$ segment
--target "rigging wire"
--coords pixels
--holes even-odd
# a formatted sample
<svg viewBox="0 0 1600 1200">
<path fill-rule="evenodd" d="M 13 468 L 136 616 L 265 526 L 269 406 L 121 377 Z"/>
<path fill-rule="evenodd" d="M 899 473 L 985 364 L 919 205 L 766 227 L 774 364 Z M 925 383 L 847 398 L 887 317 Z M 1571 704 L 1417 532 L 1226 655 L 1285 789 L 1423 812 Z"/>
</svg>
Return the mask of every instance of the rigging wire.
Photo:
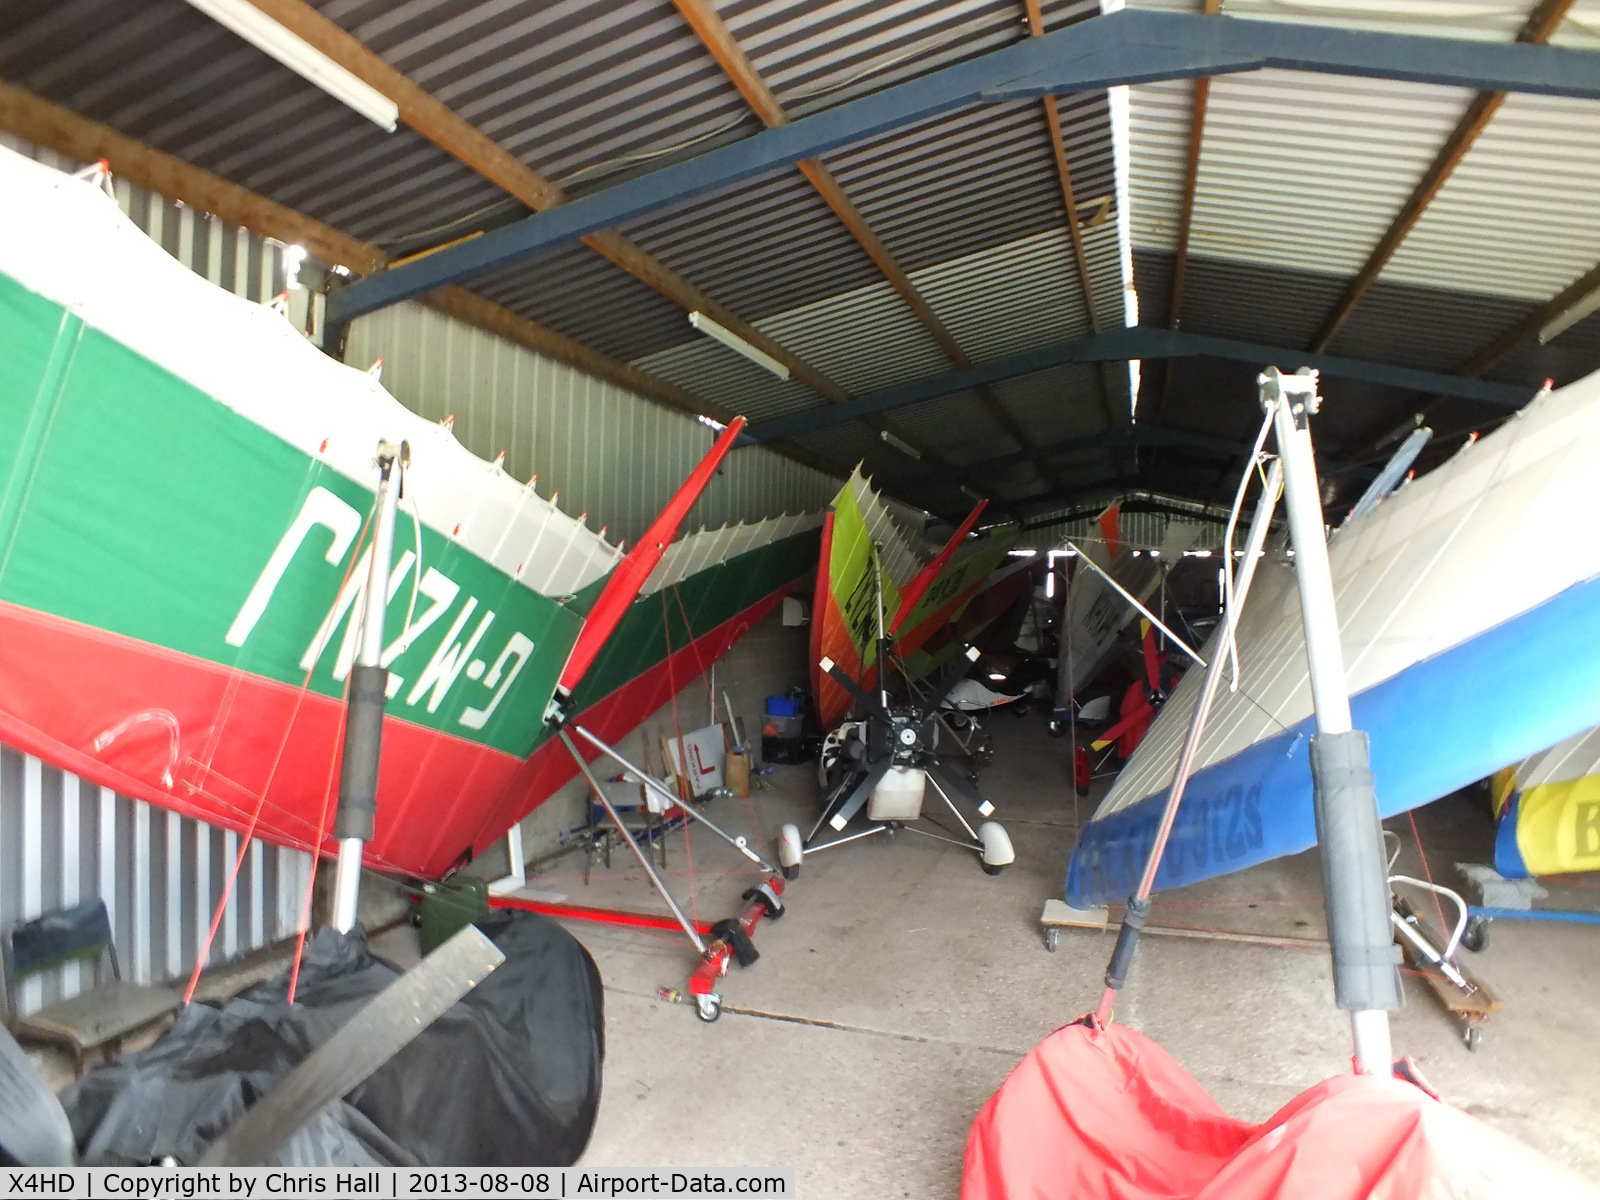
<svg viewBox="0 0 1600 1200">
<path fill-rule="evenodd" d="M 1252 472 L 1260 470 L 1264 445 L 1273 423 L 1273 413 L 1267 411 L 1253 445 L 1248 465 L 1242 473 L 1226 528 L 1223 547 L 1225 558 L 1223 576 L 1224 609 L 1232 609 L 1234 596 L 1233 542 Z M 1230 672 L 1229 691 L 1238 691 L 1239 667 L 1237 647 L 1237 620 L 1230 627 L 1225 621 L 1223 633 L 1226 643 L 1218 649 L 1227 651 Z"/>
<path fill-rule="evenodd" d="M 673 679 L 672 662 L 673 654 L 670 623 L 670 611 L 667 605 L 666 590 L 661 591 L 666 654 L 665 665 L 671 701 L 672 717 L 681 774 L 677 774 L 678 792 L 686 818 L 683 825 L 685 858 L 688 877 L 689 899 L 692 922 L 698 924 L 700 920 L 698 909 L 698 889 L 695 885 L 691 832 L 693 822 L 687 793 L 692 794 L 692 785 L 689 779 L 689 759 L 678 713 L 677 696 L 678 690 Z"/>
<path fill-rule="evenodd" d="M 241 835 L 238 850 L 221 894 L 215 906 L 207 934 L 197 954 L 183 998 L 185 1006 L 191 1002 L 203 969 L 207 962 L 223 915 L 232 897 L 244 858 L 253 839 L 266 798 L 286 749 L 304 699 L 308 692 L 316 664 L 312 664 L 304 676 L 277 750 L 245 829 Z M 335 606 L 353 571 L 377 510 L 376 498 L 352 550 L 345 574 L 335 594 Z M 317 849 L 313 846 L 312 852 L 314 864 Z"/>
</svg>

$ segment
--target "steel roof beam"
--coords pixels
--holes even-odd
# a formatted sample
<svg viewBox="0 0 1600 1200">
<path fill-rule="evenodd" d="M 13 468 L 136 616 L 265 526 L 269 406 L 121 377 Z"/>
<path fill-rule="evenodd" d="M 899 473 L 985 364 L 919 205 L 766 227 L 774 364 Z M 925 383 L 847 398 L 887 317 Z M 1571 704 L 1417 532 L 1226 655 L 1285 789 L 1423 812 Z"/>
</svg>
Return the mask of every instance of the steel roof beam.
<svg viewBox="0 0 1600 1200">
<path fill-rule="evenodd" d="M 1507 92 L 1485 90 L 1478 93 L 1354 279 L 1349 284 L 1311 344 L 1317 352 L 1327 348 L 1446 183 L 1506 99 Z M 1542 0 L 1517 35 L 1518 43 L 1544 44 L 1574 4 L 1575 0 Z"/>
<path fill-rule="evenodd" d="M 957 368 L 972 367 L 969 358 L 833 175 L 819 159 L 805 159 L 796 165 L 803 175 Z M 677 8 L 756 115 L 771 129 L 790 123 L 789 116 L 709 0 L 673 0 Z M 1004 432 L 1026 452 L 1033 444 L 1012 415 L 986 386 L 977 389 L 983 407 Z M 1040 457 L 1037 464 L 1054 486 L 1063 486 L 1062 482 L 1049 474 L 1049 464 Z"/>
<path fill-rule="evenodd" d="M 759 443 L 827 427 L 871 414 L 919 404 L 975 386 L 1030 374 L 1066 364 L 1163 359 L 1198 356 L 1243 362 L 1262 367 L 1273 363 L 1289 371 L 1305 365 L 1319 370 L 1324 376 L 1413 391 L 1439 394 L 1514 409 L 1526 404 L 1533 392 L 1527 387 L 1410 368 L 1146 326 L 1138 326 L 1059 343 L 966 370 L 926 378 L 874 392 L 844 404 L 782 416 L 751 427 L 745 435 L 748 442 Z"/>
<path fill-rule="evenodd" d="M 1600 52 L 1518 43 L 1504 44 L 1196 14 L 1125 9 L 990 52 L 605 188 L 357 283 L 332 296 L 329 316 L 337 322 L 464 280 L 532 255 L 862 140 L 963 107 L 1163 80 L 1278 68 L 1491 90 L 1600 98 Z"/>
<path fill-rule="evenodd" d="M 1167 514 L 1191 521 L 1226 526 L 1228 515 L 1209 512 L 1196 512 L 1173 503 L 1166 503 L 1144 489 L 1136 489 L 1144 494 L 1121 500 L 1120 508 L 1123 513 L 1157 512 Z M 1105 504 L 1118 496 L 1116 492 L 1105 493 L 1102 489 L 1095 489 L 1096 493 L 1103 495 L 1103 499 L 1089 507 L 1035 518 L 1022 524 L 1021 528 L 1024 532 L 1049 526 L 1098 516 Z"/>
<path fill-rule="evenodd" d="M 1090 276 L 1073 182 L 1056 97 L 1051 93 L 1040 98 L 1064 207 L 1064 214 L 1080 289 L 1092 332 L 1099 333 L 1103 328 Z M 1109 428 L 1120 424 L 1111 406 L 1110 393 L 1102 370 L 1096 369 L 1095 380 L 1098 395 Z M 1045 33 L 1040 0 L 1024 0 L 1025 16 L 1032 37 L 1040 37 Z M 1124 286 L 1132 286 L 1132 280 L 1124 280 Z"/>
<path fill-rule="evenodd" d="M 1177 241 L 1170 285 L 1167 328 L 1175 330 L 1180 328 L 1189 247 L 1206 115 L 1209 99 L 1210 77 L 1196 78 L 1191 114 L 1191 124 L 1186 159 L 1184 183 L 1180 207 Z M 1161 390 L 1155 414 L 1158 421 L 1164 413 L 1171 389 L 1173 373 L 1170 362 L 1163 369 Z M 1220 14 L 1221 0 L 1205 0 L 1205 15 L 1214 16 Z"/>
<path fill-rule="evenodd" d="M 1077 437 L 1038 447 L 1037 454 L 1053 458 L 1094 450 L 1110 450 L 1152 446 L 1168 446 L 1197 450 L 1231 458 L 1249 454 L 1250 444 L 1149 425 L 1135 425 Z M 994 475 L 1031 460 L 1032 456 L 1026 453 L 1013 453 L 961 465 L 961 472 L 973 476 Z M 956 471 L 943 469 L 926 474 L 915 480 L 917 484 L 928 485 L 954 481 Z"/>
<path fill-rule="evenodd" d="M 541 213 L 568 203 L 568 196 L 560 187 L 539 174 L 345 30 L 302 0 L 249 0 L 265 14 L 398 104 L 401 122 L 529 208 Z M 788 368 L 793 378 L 832 403 L 848 400 L 848 393 L 831 379 L 616 231 L 602 228 L 582 235 L 584 245 L 688 312 L 700 311 Z M 329 325 L 336 328 L 358 314 L 341 314 L 337 300 L 329 308 Z M 478 298 L 462 290 L 456 300 L 463 305 Z"/>
</svg>

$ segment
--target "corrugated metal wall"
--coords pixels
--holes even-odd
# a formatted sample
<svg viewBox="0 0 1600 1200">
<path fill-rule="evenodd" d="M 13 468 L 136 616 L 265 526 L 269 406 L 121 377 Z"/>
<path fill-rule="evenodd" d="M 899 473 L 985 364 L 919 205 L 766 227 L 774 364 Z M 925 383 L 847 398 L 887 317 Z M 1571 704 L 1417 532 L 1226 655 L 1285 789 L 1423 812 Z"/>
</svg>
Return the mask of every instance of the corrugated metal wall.
<svg viewBox="0 0 1600 1200">
<path fill-rule="evenodd" d="M 606 526 L 612 540 L 639 535 L 714 441 L 714 430 L 690 416 L 667 409 L 418 303 L 407 303 L 363 317 L 351 326 L 346 362 L 361 368 L 383 358 L 382 383 L 394 396 L 422 415 L 438 420 L 455 415 L 454 431 L 463 444 L 487 460 L 505 450 L 507 471 L 520 480 L 538 474 L 541 495 L 557 491 L 564 511 L 589 514 L 591 527 Z M 843 482 L 758 447 L 736 450 L 693 511 L 687 529 L 823 509 Z"/>
<path fill-rule="evenodd" d="M 17 921 L 82 899 L 104 898 L 110 910 L 123 976 L 145 982 L 178 977 L 189 972 L 238 847 L 239 836 L 112 793 L 8 747 L 0 747 L 0 931 Z M 118 202 L 136 224 L 197 273 L 245 297 L 266 301 L 284 287 L 281 247 L 258 236 L 121 181 L 113 181 Z M 249 847 L 211 957 L 212 963 L 245 953 L 293 933 L 305 897 L 310 856 L 254 842 Z M 88 966 L 71 965 L 28 981 L 17 999 L 23 1012 L 75 993 L 93 980 Z M 66 171 L 80 165 L 3 134 L 0 145 Z"/>
<path fill-rule="evenodd" d="M 1096 517 L 1084 517 L 1072 521 L 1056 523 L 1026 530 L 1019 539 L 1019 547 L 1043 550 L 1061 547 L 1068 538 L 1077 542 L 1101 537 Z M 1159 548 L 1170 523 L 1184 518 L 1161 512 L 1127 512 L 1122 514 L 1120 527 L 1124 543 L 1134 547 Z M 1193 549 L 1216 549 L 1221 547 L 1224 526 L 1213 521 L 1200 521 L 1201 534 L 1194 544 Z M 1242 544 L 1242 532 L 1235 544 Z"/>
<path fill-rule="evenodd" d="M 176 978 L 190 971 L 239 848 L 239 835 L 118 795 L 7 747 L 0 747 L 0 923 L 7 927 L 15 920 L 97 897 L 107 902 L 123 976 L 140 982 Z M 310 860 L 307 854 L 250 842 L 213 948 L 212 964 L 291 935 L 304 905 Z M 76 964 L 26 980 L 17 998 L 22 1012 L 75 993 L 94 978 L 88 965 Z"/>
</svg>

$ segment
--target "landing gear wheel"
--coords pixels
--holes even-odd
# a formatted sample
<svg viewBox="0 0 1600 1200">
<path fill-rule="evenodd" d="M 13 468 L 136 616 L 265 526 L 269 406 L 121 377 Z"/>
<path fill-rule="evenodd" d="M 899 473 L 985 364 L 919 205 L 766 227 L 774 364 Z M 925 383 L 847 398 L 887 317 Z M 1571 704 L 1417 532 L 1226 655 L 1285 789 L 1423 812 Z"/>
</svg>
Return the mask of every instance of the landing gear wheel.
<svg viewBox="0 0 1600 1200">
<path fill-rule="evenodd" d="M 1031 711 L 1031 703 L 1025 700 L 1012 702 L 1010 706 L 1012 714 L 1015 718 L 1021 719 L 1027 717 Z"/>
<path fill-rule="evenodd" d="M 1068 731 L 1068 723 L 1058 720 L 1052 719 L 1047 726 L 1050 736 L 1055 737 L 1063 737 Z"/>
<path fill-rule="evenodd" d="M 1474 1052 L 1478 1049 L 1481 1042 L 1481 1027 L 1474 1023 L 1466 1026 L 1463 1032 L 1464 1043 L 1469 1052 Z"/>
<path fill-rule="evenodd" d="M 786 880 L 792 880 L 797 877 L 803 858 L 803 845 L 797 825 L 787 822 L 780 829 L 778 855 L 783 875 Z"/>
<path fill-rule="evenodd" d="M 696 1006 L 696 1015 L 701 1022 L 710 1023 L 714 1022 L 719 1018 L 722 1009 L 720 996 L 713 994 L 695 996 Z"/>
<path fill-rule="evenodd" d="M 1490 918 L 1479 916 L 1470 916 L 1459 945 L 1467 950 L 1475 953 L 1484 950 L 1488 944 Z"/>
<path fill-rule="evenodd" d="M 981 844 L 980 861 L 986 874 L 997 875 L 1008 865 L 1015 861 L 1015 852 L 1010 839 L 1003 827 L 994 821 L 985 821 L 978 827 L 978 834 Z"/>
<path fill-rule="evenodd" d="M 1047 951 L 1054 954 L 1058 948 L 1060 930 L 1056 928 L 1051 928 L 1045 931 L 1044 939 Z"/>
</svg>

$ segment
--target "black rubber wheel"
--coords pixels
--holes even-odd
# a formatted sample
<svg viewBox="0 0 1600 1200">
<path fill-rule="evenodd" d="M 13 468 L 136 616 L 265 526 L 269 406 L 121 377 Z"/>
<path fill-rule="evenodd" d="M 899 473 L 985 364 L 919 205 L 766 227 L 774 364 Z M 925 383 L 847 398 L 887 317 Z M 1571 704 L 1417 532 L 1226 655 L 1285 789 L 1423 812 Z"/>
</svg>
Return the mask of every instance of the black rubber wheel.
<svg viewBox="0 0 1600 1200">
<path fill-rule="evenodd" d="M 1066 735 L 1068 731 L 1068 725 L 1064 722 L 1057 720 L 1051 720 L 1048 724 L 1048 732 L 1053 737 L 1061 737 Z"/>
<path fill-rule="evenodd" d="M 712 1001 L 704 1005 L 700 1004 L 697 997 L 695 1008 L 695 1013 L 698 1019 L 705 1023 L 713 1023 L 720 1017 L 721 1011 L 720 1001 Z"/>
<path fill-rule="evenodd" d="M 783 877 L 787 880 L 792 880 L 798 877 L 800 866 L 793 866 L 783 865 L 781 869 Z"/>
<path fill-rule="evenodd" d="M 995 865 L 979 860 L 983 870 L 987 875 L 994 876 L 998 876 L 1004 869 L 1004 865 Z"/>
<path fill-rule="evenodd" d="M 1467 950 L 1476 953 L 1486 948 L 1489 938 L 1489 919 L 1484 917 L 1471 916 L 1461 938 L 1460 945 Z"/>
<path fill-rule="evenodd" d="M 1020 719 L 1025 718 L 1031 711 L 1031 704 L 1027 701 L 1015 701 L 1009 706 L 1014 717 Z"/>
<path fill-rule="evenodd" d="M 1463 1034 L 1465 1046 L 1469 1052 L 1474 1052 L 1478 1049 L 1481 1042 L 1481 1028 L 1475 1024 L 1468 1024 L 1465 1029 Z"/>
</svg>

